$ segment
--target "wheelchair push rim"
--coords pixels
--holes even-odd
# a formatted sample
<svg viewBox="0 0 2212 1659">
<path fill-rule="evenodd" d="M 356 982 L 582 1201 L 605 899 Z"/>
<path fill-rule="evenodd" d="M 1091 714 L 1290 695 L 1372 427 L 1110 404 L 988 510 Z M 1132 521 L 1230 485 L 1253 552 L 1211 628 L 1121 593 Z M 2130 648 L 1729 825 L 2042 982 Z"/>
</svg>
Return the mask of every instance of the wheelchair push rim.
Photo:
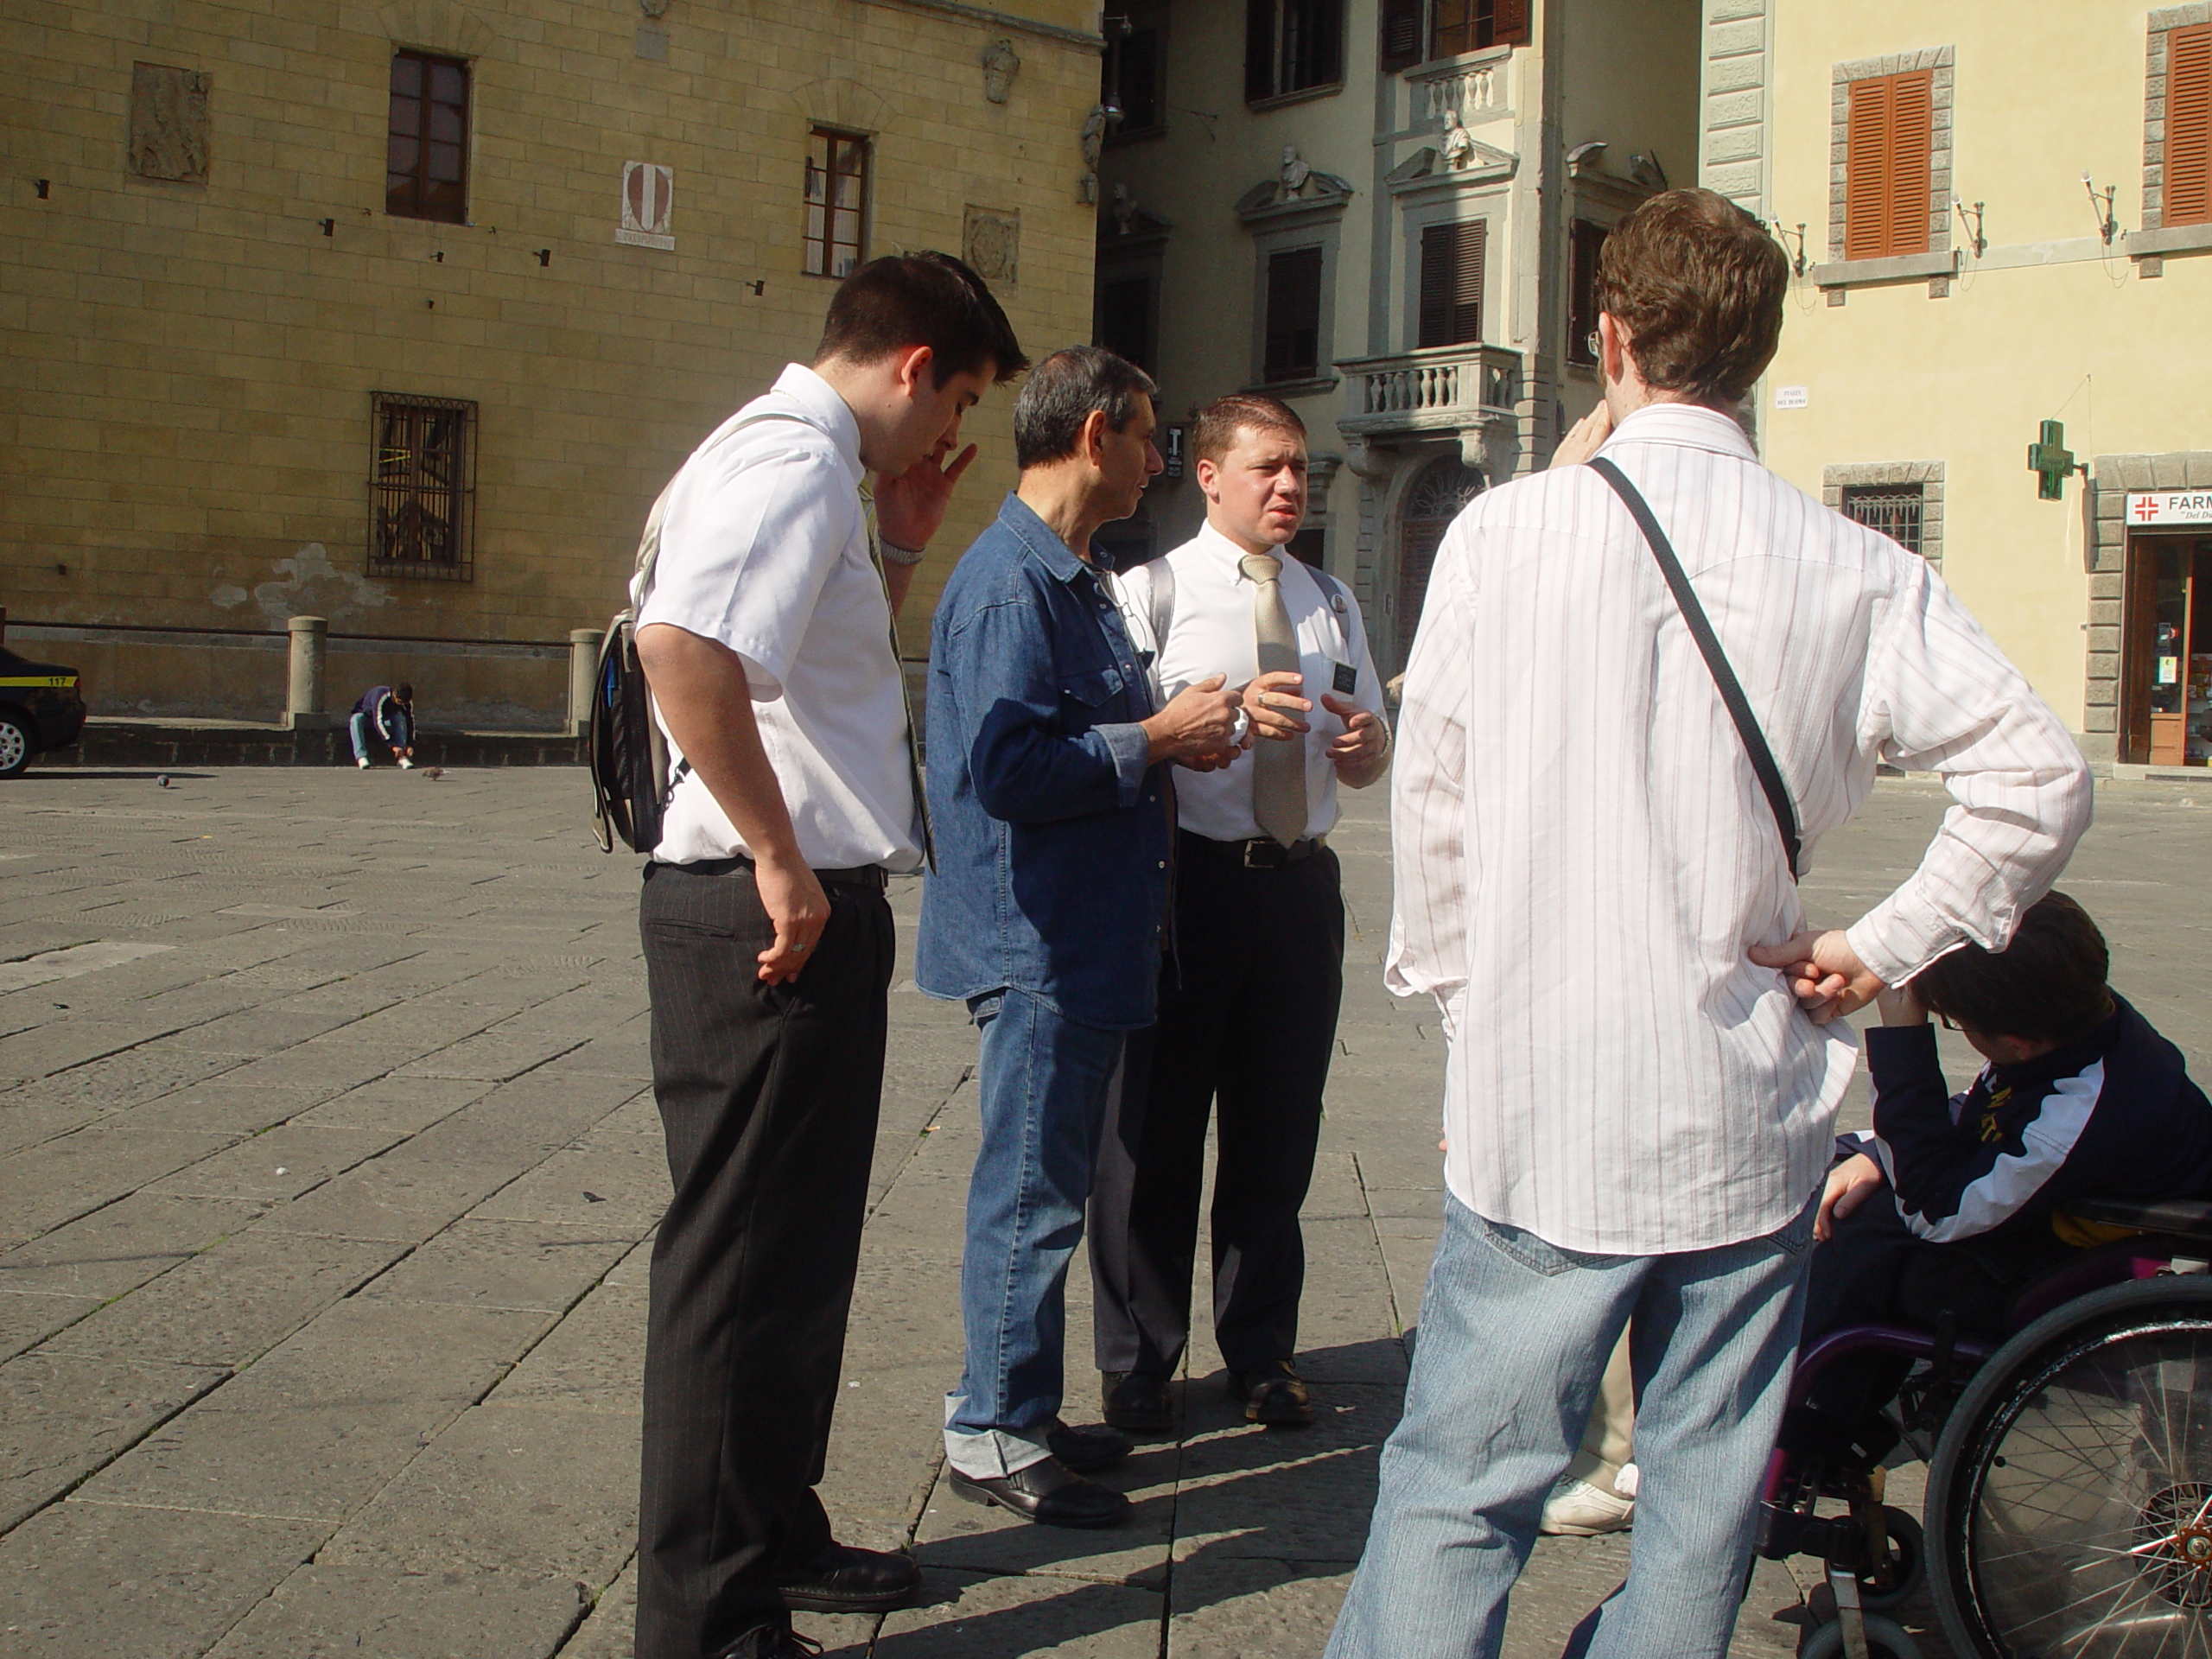
<svg viewBox="0 0 2212 1659">
<path fill-rule="evenodd" d="M 1947 1635 L 1961 1653 L 1999 1659 L 2212 1659 L 2212 1281 L 2194 1275 L 2150 1279 L 2101 1291 L 2056 1311 L 2015 1337 L 1980 1370 L 1948 1425 L 1931 1470 L 1928 1512 L 1937 1546 L 1934 1590 Z"/>
</svg>

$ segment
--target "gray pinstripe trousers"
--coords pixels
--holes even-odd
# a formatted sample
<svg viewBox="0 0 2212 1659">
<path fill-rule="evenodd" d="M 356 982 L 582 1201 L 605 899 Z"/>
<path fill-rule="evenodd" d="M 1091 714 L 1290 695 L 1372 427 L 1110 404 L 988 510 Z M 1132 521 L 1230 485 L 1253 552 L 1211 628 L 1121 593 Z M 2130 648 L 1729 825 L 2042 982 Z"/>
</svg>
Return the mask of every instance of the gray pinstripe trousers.
<svg viewBox="0 0 2212 1659">
<path fill-rule="evenodd" d="M 820 1553 L 832 1535 L 813 1485 L 822 1478 L 856 1263 L 880 1101 L 894 931 L 884 895 L 850 886 L 828 886 L 833 916 L 799 979 L 772 988 L 757 981 L 757 955 L 773 938 L 749 871 L 713 875 L 658 864 L 647 867 L 639 917 L 652 1002 L 652 1058 L 675 1192 L 653 1252 L 645 1375 L 636 1654 L 639 1659 L 696 1659 L 717 1654 L 751 1627 L 787 1621 L 776 1579 Z"/>
</svg>

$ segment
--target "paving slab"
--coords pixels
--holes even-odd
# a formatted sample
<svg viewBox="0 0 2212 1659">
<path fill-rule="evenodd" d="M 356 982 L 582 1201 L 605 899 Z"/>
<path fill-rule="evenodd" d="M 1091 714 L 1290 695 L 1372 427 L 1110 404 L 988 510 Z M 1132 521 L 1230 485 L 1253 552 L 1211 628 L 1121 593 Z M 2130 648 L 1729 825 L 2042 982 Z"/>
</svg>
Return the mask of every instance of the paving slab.
<svg viewBox="0 0 2212 1659">
<path fill-rule="evenodd" d="M 544 1659 L 561 1650 L 587 1607 L 575 1580 L 521 1572 L 474 1573 L 451 1570 L 405 1574 L 322 1563 L 320 1560 L 289 1576 L 208 1652 L 217 1659 L 346 1659 L 368 1654 L 382 1659 Z"/>
<path fill-rule="evenodd" d="M 1058 1656 L 1059 1659 L 1155 1659 L 1159 1650 L 1164 1599 L 1159 1591 L 1125 1585 L 1040 1575 L 1010 1578 L 931 1571 L 925 1585 L 928 1604 L 886 1616 L 872 1651 L 876 1659 L 1018 1659 L 1021 1656 Z M 800 1627 L 812 1633 L 815 1622 L 803 1619 Z"/>
<path fill-rule="evenodd" d="M 542 1311 L 550 1314 L 565 1312 L 639 1241 L 637 1230 L 613 1233 L 544 1222 L 491 1220 L 465 1216 L 414 1250 L 364 1293 L 364 1299 Z"/>
<path fill-rule="evenodd" d="M 229 1377 L 229 1371 L 218 1368 L 32 1352 L 0 1363 L 0 1533 L 70 1489 Z"/>
<path fill-rule="evenodd" d="M 0 1255 L 0 1290 L 84 1295 L 102 1299 L 124 1294 L 231 1234 L 252 1224 L 268 1211 L 265 1205 L 243 1200 L 175 1198 L 143 1192 L 132 1194 Z"/>
<path fill-rule="evenodd" d="M 314 1551 L 327 1529 L 318 1523 L 237 1516 L 194 1516 L 188 1522 L 170 1511 L 70 1502 L 48 1508 L 0 1539 L 0 1583 L 7 1586 L 0 1624 L 0 1659 L 192 1659 L 207 1653 Z"/>
</svg>

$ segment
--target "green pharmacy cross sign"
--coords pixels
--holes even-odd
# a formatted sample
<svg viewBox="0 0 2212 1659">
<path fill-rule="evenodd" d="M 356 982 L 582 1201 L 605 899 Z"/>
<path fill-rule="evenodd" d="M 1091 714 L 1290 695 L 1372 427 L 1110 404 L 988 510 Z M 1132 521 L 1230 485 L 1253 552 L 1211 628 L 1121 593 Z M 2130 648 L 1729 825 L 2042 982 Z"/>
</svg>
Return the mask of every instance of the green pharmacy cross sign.
<svg viewBox="0 0 2212 1659">
<path fill-rule="evenodd" d="M 2078 468 L 2075 455 L 2064 447 L 2063 423 L 2048 419 L 2041 423 L 2039 441 L 2028 447 L 2027 460 L 2028 468 L 2039 475 L 2038 499 L 2051 500 L 2063 499 L 2064 481 L 2069 474 Z"/>
</svg>

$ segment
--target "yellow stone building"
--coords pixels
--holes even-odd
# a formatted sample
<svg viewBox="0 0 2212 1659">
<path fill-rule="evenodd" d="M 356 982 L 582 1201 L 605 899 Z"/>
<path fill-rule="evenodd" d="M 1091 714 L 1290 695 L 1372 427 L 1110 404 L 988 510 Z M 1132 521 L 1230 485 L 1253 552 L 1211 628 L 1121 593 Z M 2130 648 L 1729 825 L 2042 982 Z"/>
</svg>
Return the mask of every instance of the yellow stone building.
<svg viewBox="0 0 2212 1659">
<path fill-rule="evenodd" d="M 568 636 L 616 607 L 647 505 L 682 457 L 728 412 L 812 349 L 836 276 L 858 257 L 925 246 L 965 251 L 989 277 L 1032 354 L 1090 334 L 1096 213 L 1083 133 L 1100 87 L 1096 9 L 1079 0 L 194 0 L 49 1 L 0 17 L 0 116 L 10 162 L 1 213 L 0 593 L 12 646 L 83 666 L 94 712 L 276 720 L 285 707 L 285 618 L 328 618 L 330 705 L 341 709 L 369 683 L 410 677 L 431 724 L 556 729 L 567 719 Z M 970 420 L 984 454 L 961 493 L 906 628 L 918 657 L 935 585 L 1014 478 L 1004 394 Z"/>
<path fill-rule="evenodd" d="M 1760 394 L 1758 422 L 1767 461 L 1803 488 L 1891 531 L 1929 557 L 2100 762 L 2202 766 L 2212 753 L 2212 397 L 2206 392 L 2204 331 L 2212 304 L 2212 5 L 2152 8 L 2106 0 L 2021 7 L 1980 0 L 1707 0 L 1702 176 L 1772 224 L 1799 270 L 1780 353 Z"/>
</svg>

